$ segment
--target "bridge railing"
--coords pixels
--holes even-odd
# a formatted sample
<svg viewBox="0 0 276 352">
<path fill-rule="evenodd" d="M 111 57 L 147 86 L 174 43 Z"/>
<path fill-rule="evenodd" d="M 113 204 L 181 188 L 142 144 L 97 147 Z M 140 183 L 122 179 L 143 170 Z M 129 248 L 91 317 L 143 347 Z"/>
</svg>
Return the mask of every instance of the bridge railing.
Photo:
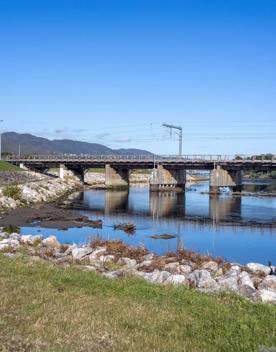
<svg viewBox="0 0 276 352">
<path fill-rule="evenodd" d="M 56 155 L 29 155 L 21 156 L 15 155 L 6 157 L 5 160 L 10 161 L 40 161 L 58 161 L 62 162 L 71 161 L 101 161 L 105 162 L 112 161 L 148 161 L 159 162 L 166 161 L 179 162 L 188 161 L 217 162 L 230 161 L 234 162 L 251 161 L 265 161 L 263 160 L 272 161 L 276 161 L 276 155 L 271 154 L 267 155 L 255 156 L 242 154 L 236 155 L 223 155 L 201 154 L 195 154 L 191 155 L 189 154 L 180 156 L 176 155 L 157 155 L 153 154 L 139 155 L 117 155 L 113 154 L 109 155 Z"/>
</svg>

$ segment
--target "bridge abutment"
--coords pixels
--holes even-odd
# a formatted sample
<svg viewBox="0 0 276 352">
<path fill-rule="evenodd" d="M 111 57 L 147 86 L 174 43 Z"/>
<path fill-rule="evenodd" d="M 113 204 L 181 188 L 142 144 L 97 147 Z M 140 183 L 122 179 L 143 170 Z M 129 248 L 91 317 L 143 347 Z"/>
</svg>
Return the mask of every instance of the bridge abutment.
<svg viewBox="0 0 276 352">
<path fill-rule="evenodd" d="M 185 191 L 186 175 L 186 171 L 181 169 L 168 169 L 166 168 L 162 165 L 158 165 L 158 167 L 157 168 L 153 170 L 150 180 L 150 190 L 153 191 L 172 191 L 183 192 Z"/>
<path fill-rule="evenodd" d="M 220 192 L 220 187 L 228 187 L 232 188 L 233 192 L 241 192 L 242 188 L 242 171 L 238 170 L 226 170 L 222 168 L 218 166 L 210 172 L 210 193 L 211 193 L 215 194 Z"/>
<path fill-rule="evenodd" d="M 121 167 L 114 167 L 109 164 L 106 164 L 105 169 L 105 184 L 107 188 L 127 188 L 129 185 L 129 171 L 127 168 Z"/>
</svg>

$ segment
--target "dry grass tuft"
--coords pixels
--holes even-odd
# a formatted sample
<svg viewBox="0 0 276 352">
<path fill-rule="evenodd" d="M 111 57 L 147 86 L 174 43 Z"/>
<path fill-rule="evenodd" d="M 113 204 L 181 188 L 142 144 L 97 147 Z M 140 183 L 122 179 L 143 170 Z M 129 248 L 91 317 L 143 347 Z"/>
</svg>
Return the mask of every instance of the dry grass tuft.
<svg viewBox="0 0 276 352">
<path fill-rule="evenodd" d="M 155 270 L 164 270 L 164 267 L 166 263 L 165 257 L 158 256 L 154 256 L 151 264 L 147 266 L 142 266 L 138 269 L 145 272 L 151 272 Z"/>
<path fill-rule="evenodd" d="M 119 240 L 110 240 L 106 241 L 99 238 L 95 238 L 90 242 L 90 246 L 93 248 L 102 247 L 106 247 L 107 249 L 107 254 L 113 255 L 117 258 L 127 257 L 133 259 L 139 260 L 145 255 L 149 253 L 150 252 L 146 249 L 142 247 L 131 247 Z"/>
<path fill-rule="evenodd" d="M 63 252 L 67 252 L 66 251 L 69 247 L 69 245 L 65 244 L 61 244 L 60 247 L 60 252 L 65 253 Z"/>
<path fill-rule="evenodd" d="M 225 273 L 231 269 L 231 264 L 229 263 L 224 263 L 222 267 L 222 270 L 223 274 L 227 274 Z"/>
<path fill-rule="evenodd" d="M 48 259 L 53 258 L 54 253 L 54 249 L 52 248 L 44 248 L 39 250 L 38 249 L 35 253 L 35 255 L 36 255 L 44 259 Z"/>
<path fill-rule="evenodd" d="M 177 252 L 177 257 L 179 261 L 184 261 L 191 262 L 197 265 L 198 266 L 202 265 L 205 262 L 212 261 L 216 262 L 219 266 L 223 265 L 224 261 L 222 257 L 216 257 L 201 255 L 193 251 L 188 250 L 184 249 L 182 249 Z"/>
</svg>

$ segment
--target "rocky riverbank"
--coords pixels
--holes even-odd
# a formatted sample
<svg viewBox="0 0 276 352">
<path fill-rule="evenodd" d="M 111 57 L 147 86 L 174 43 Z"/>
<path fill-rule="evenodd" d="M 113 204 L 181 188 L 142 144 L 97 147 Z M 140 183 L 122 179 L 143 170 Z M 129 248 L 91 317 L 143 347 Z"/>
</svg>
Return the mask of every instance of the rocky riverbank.
<svg viewBox="0 0 276 352">
<path fill-rule="evenodd" d="M 18 207 L 23 206 L 45 202 L 55 201 L 67 193 L 71 192 L 81 186 L 81 182 L 74 178 L 68 178 L 65 180 L 31 172 L 19 172 L 15 173 L 10 173 L 12 182 L 8 184 L 1 182 L 0 195 L 0 210 L 14 209 Z M 0 181 L 2 181 L 3 176 L 0 172 Z M 5 171 L 4 179 L 8 177 Z M 16 174 L 16 179 L 14 175 L 14 174 Z"/>
<path fill-rule="evenodd" d="M 254 263 L 249 263 L 245 266 L 235 263 L 226 263 L 220 258 L 212 258 L 208 256 L 202 256 L 191 251 L 181 250 L 177 253 L 171 253 L 165 256 L 157 256 L 143 248 L 137 248 L 129 247 L 120 241 L 104 241 L 96 238 L 87 245 L 80 246 L 78 245 L 60 244 L 54 236 L 44 238 L 39 235 L 35 236 L 27 235 L 22 236 L 17 233 L 8 234 L 2 230 L 0 234 L 0 252 L 4 255 L 15 259 L 21 253 L 26 254 L 35 261 L 49 261 L 57 265 L 68 267 L 73 266 L 84 271 L 97 271 L 107 278 L 114 279 L 130 275 L 139 276 L 152 283 L 182 285 L 209 293 L 229 292 L 236 293 L 256 302 L 276 303 L 276 267 Z"/>
</svg>

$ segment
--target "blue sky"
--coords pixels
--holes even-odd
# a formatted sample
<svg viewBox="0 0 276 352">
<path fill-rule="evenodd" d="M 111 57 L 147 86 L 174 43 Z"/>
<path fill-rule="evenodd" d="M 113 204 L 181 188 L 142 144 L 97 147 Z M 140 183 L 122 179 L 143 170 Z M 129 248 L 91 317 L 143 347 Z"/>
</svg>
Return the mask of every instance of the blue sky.
<svg viewBox="0 0 276 352">
<path fill-rule="evenodd" d="M 0 0 L 0 118 L 5 120 L 1 125 L 2 131 L 27 132 L 53 139 L 69 138 L 101 143 L 114 148 L 144 148 L 158 153 L 175 154 L 178 149 L 175 135 L 171 140 L 162 123 L 166 122 L 183 126 L 183 153 L 218 153 L 222 154 L 276 152 L 276 1 L 264 0 L 158 0 L 94 0 Z"/>
</svg>

